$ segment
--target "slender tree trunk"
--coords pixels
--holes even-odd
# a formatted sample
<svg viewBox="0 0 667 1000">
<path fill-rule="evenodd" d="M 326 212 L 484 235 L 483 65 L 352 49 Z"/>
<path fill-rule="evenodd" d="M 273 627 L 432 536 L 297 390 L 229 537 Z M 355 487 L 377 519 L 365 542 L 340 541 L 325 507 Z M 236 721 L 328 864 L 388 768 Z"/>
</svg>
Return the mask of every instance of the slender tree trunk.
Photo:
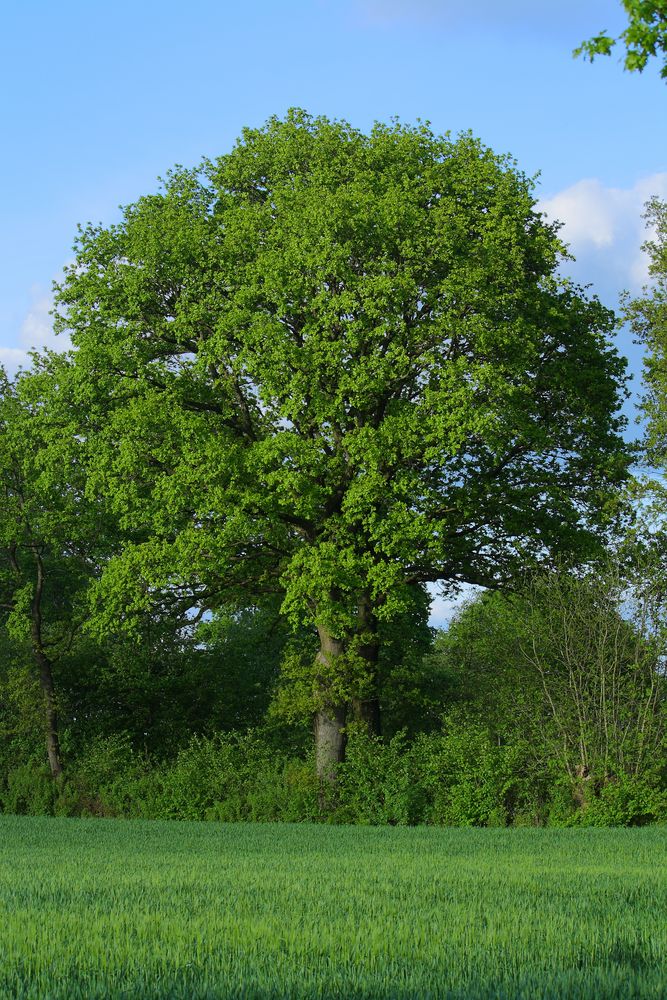
<svg viewBox="0 0 667 1000">
<path fill-rule="evenodd" d="M 44 700 L 46 729 L 46 746 L 48 759 L 52 777 L 56 778 L 62 774 L 63 769 L 59 738 L 59 730 L 51 661 L 35 647 L 34 654 L 40 670 L 40 683 Z"/>
<path fill-rule="evenodd" d="M 59 738 L 58 718 L 51 661 L 44 649 L 42 633 L 41 605 L 44 585 L 44 571 L 43 562 L 39 551 L 35 548 L 34 553 L 37 573 L 31 608 L 31 634 L 33 653 L 39 672 L 41 689 L 44 701 L 46 730 L 46 750 L 52 777 L 57 779 L 62 773 L 63 769 Z"/>
<path fill-rule="evenodd" d="M 335 783 L 336 773 L 336 765 L 344 761 L 345 747 L 345 737 L 344 728 L 346 720 L 346 706 L 332 704 L 326 700 L 326 679 L 324 675 L 320 682 L 325 701 L 325 705 L 316 712 L 314 724 L 317 775 L 324 786 L 332 787 Z M 325 674 L 330 669 L 332 661 L 343 653 L 343 641 L 335 638 L 324 628 L 318 626 L 320 641 L 320 648 L 315 661 L 325 669 Z"/>
</svg>

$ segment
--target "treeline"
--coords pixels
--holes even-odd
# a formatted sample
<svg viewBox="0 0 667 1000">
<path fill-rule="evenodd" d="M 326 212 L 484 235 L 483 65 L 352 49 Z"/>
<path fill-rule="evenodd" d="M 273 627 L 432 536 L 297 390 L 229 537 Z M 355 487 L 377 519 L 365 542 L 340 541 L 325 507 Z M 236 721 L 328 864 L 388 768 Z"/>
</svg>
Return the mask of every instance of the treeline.
<svg viewBox="0 0 667 1000">
<path fill-rule="evenodd" d="M 34 355 L 31 370 L 0 381 L 0 808 L 23 812 L 375 822 L 488 823 L 647 822 L 665 817 L 664 498 L 657 482 L 649 500 L 631 476 L 633 461 L 664 465 L 666 209 L 654 200 L 647 211 L 657 239 L 648 245 L 655 291 L 628 306 L 628 316 L 647 349 L 644 453 L 625 442 L 626 365 L 613 346 L 614 314 L 557 273 L 566 249 L 535 201 L 532 183 L 509 157 L 496 155 L 471 136 L 436 136 L 427 125 L 376 124 L 370 133 L 296 110 L 244 134 L 229 155 L 169 174 L 161 190 L 124 209 L 117 225 L 83 227 L 55 298 L 55 329 L 71 337 L 71 351 Z M 429 583 L 453 592 L 466 582 L 483 588 L 444 634 L 428 628 Z"/>
<path fill-rule="evenodd" d="M 463 606 L 446 632 L 428 628 L 424 595 L 416 596 L 414 612 L 392 639 L 392 654 L 381 663 L 382 736 L 372 733 L 362 721 L 347 723 L 345 760 L 338 766 L 336 784 L 323 790 L 313 761 L 312 712 L 306 698 L 300 704 L 284 665 L 292 659 L 316 655 L 316 635 L 288 633 L 276 605 L 218 613 L 211 620 L 181 628 L 176 620 L 148 618 L 141 632 L 97 643 L 82 631 L 70 635 L 51 662 L 62 774 L 54 782 L 43 748 L 49 720 L 28 635 L 4 640 L 0 662 L 0 809 L 17 813 L 195 819 L 469 825 L 639 824 L 667 820 L 667 675 L 664 664 L 664 602 L 658 565 L 644 554 L 641 564 L 597 566 L 588 572 L 555 571 L 526 582 L 518 593 L 484 593 Z M 54 592 L 48 587 L 42 611 L 46 637 L 51 636 Z M 61 578 L 53 582 L 60 598 L 66 592 Z"/>
</svg>

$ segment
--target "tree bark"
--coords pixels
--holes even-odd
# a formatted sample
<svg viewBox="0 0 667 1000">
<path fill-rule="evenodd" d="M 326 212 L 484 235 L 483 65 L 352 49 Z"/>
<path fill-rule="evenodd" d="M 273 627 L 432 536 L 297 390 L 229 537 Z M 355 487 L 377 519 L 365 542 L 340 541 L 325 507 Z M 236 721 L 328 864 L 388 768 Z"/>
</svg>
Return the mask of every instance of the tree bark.
<svg viewBox="0 0 667 1000">
<path fill-rule="evenodd" d="M 59 737 L 59 729 L 51 662 L 43 652 L 35 648 L 35 655 L 40 671 L 40 683 L 44 700 L 46 729 L 46 750 L 52 777 L 57 779 L 62 773 L 63 769 Z"/>
<path fill-rule="evenodd" d="M 61 775 L 63 770 L 59 736 L 58 718 L 51 661 L 44 649 L 42 633 L 41 605 L 44 585 L 44 571 L 43 562 L 39 551 L 35 548 L 34 553 L 37 572 L 31 608 L 31 634 L 33 653 L 38 669 L 45 710 L 46 736 L 46 750 L 52 777 L 57 778 Z"/>
<path fill-rule="evenodd" d="M 316 712 L 315 721 L 316 767 L 318 776 L 321 781 L 331 786 L 335 784 L 336 776 L 336 765 L 344 762 L 345 752 L 345 741 L 344 728 L 346 720 L 346 710 L 343 705 Z"/>
<path fill-rule="evenodd" d="M 336 766 L 344 760 L 345 750 L 345 737 L 344 728 L 346 720 L 346 706 L 332 704 L 327 697 L 327 689 L 326 677 L 322 676 L 320 683 L 324 704 L 316 713 L 314 723 L 316 759 L 316 771 L 322 785 L 332 787 L 336 779 Z M 335 638 L 324 628 L 318 626 L 320 641 L 320 648 L 315 661 L 328 671 L 333 660 L 343 654 L 343 641 Z"/>
</svg>

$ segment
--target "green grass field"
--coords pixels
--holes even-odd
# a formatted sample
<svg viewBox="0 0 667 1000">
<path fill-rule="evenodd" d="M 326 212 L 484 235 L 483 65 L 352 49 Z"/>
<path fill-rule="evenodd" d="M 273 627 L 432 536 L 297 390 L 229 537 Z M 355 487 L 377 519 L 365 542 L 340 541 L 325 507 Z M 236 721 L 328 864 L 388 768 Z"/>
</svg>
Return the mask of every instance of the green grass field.
<svg viewBox="0 0 667 1000">
<path fill-rule="evenodd" d="M 667 998 L 667 829 L 611 830 L 500 830 L 208 824 L 0 817 L 0 996 L 16 998 L 140 997 L 355 998 L 596 998 Z"/>
</svg>

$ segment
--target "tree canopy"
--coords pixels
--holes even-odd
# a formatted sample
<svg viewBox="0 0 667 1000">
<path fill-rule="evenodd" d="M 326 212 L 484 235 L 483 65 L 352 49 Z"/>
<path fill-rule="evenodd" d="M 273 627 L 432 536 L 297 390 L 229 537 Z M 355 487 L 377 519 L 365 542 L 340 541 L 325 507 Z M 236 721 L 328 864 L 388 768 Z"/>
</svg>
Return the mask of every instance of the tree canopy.
<svg viewBox="0 0 667 1000">
<path fill-rule="evenodd" d="M 73 418 L 88 455 L 88 494 L 106 499 L 126 537 L 121 551 L 103 570 L 96 621 L 100 631 L 160 599 L 204 611 L 239 595 L 281 594 L 283 614 L 319 632 L 318 660 L 302 667 L 316 714 L 320 772 L 342 754 L 348 705 L 375 722 L 381 628 L 414 607 L 414 590 L 431 581 L 496 586 L 555 553 L 580 556 L 594 552 L 610 494 L 626 475 L 628 457 L 621 438 L 624 365 L 609 341 L 615 318 L 598 301 L 556 275 L 565 248 L 536 206 L 532 184 L 510 158 L 496 155 L 471 136 L 438 136 L 427 125 L 377 124 L 369 133 L 297 110 L 244 133 L 233 151 L 196 169 L 175 168 L 159 191 L 127 207 L 116 226 L 85 226 L 57 294 L 58 327 L 70 332 L 75 351 L 49 405 Z"/>
</svg>

